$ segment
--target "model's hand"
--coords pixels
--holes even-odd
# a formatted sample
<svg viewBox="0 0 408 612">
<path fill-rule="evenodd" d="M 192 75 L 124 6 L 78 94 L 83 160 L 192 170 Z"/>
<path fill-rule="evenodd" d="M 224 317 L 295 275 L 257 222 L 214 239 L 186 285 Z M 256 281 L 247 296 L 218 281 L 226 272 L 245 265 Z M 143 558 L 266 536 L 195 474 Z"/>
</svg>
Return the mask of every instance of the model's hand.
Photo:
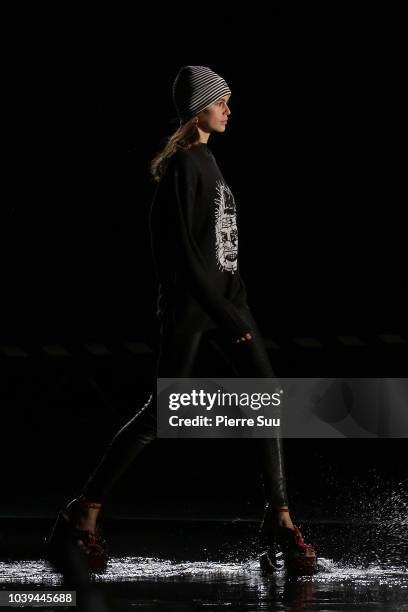
<svg viewBox="0 0 408 612">
<path fill-rule="evenodd" d="M 248 341 L 252 339 L 252 336 L 250 332 L 247 332 L 244 336 L 240 337 L 233 341 L 234 344 L 242 342 L 244 342 Z"/>
</svg>

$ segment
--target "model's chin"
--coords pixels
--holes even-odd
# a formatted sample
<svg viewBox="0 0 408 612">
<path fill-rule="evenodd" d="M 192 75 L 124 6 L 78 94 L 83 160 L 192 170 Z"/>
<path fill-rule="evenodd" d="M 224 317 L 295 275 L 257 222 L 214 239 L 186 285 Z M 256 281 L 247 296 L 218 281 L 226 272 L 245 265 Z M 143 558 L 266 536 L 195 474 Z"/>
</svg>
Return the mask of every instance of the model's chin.
<svg viewBox="0 0 408 612">
<path fill-rule="evenodd" d="M 219 132 L 225 132 L 226 128 L 226 124 L 224 123 L 218 123 L 213 129 L 214 131 Z"/>
</svg>

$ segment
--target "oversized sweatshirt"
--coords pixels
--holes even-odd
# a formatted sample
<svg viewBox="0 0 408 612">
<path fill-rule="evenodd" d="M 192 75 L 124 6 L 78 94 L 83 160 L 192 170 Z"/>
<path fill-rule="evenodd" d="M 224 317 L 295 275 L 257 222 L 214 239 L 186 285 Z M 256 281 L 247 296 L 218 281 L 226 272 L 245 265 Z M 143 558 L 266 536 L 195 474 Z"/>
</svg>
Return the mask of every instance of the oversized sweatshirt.
<svg viewBox="0 0 408 612">
<path fill-rule="evenodd" d="M 240 305 L 248 307 L 246 289 L 240 273 L 238 262 L 238 243 L 237 206 L 232 192 L 225 180 L 207 143 L 201 143 L 188 149 L 179 150 L 171 156 L 164 174 L 155 189 L 150 210 L 149 223 L 154 266 L 159 285 L 156 316 L 160 319 L 166 313 L 171 314 L 174 323 L 179 331 L 205 330 L 219 327 L 232 337 L 242 336 L 248 329 L 239 312 Z"/>
</svg>

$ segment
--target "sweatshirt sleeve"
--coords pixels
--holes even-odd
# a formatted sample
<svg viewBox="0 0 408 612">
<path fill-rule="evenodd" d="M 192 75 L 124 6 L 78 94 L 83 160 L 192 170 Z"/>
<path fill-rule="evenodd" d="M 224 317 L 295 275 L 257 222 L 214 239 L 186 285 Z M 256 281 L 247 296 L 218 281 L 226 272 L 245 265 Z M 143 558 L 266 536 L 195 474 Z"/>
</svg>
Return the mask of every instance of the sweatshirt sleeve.
<svg viewBox="0 0 408 612">
<path fill-rule="evenodd" d="M 234 338 L 244 335 L 248 330 L 248 325 L 239 314 L 233 303 L 215 290 L 212 284 L 207 264 L 192 234 L 192 223 L 194 212 L 195 196 L 198 180 L 198 169 L 194 162 L 182 151 L 175 154 L 171 171 L 171 186 L 174 191 L 177 220 L 180 232 L 179 249 L 179 256 L 181 260 L 181 267 L 185 274 L 190 290 L 200 304 L 204 308 L 217 324 Z"/>
</svg>

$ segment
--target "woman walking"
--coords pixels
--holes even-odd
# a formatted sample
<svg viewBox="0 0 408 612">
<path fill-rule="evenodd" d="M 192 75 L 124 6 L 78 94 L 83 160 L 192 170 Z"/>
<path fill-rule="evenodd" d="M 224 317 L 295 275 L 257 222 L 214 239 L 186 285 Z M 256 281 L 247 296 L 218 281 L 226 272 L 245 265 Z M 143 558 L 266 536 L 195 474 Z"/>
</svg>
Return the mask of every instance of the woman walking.
<svg viewBox="0 0 408 612">
<path fill-rule="evenodd" d="M 160 328 L 160 340 L 155 369 L 155 377 L 190 377 L 200 349 L 205 344 L 222 357 L 236 377 L 275 377 L 258 328 L 247 302 L 247 292 L 239 270 L 237 213 L 235 200 L 208 145 L 211 134 L 225 132 L 230 113 L 229 102 L 231 90 L 223 78 L 206 66 L 183 66 L 173 82 L 172 94 L 180 125 L 151 163 L 151 171 L 156 184 L 149 218 L 153 258 L 159 285 L 157 312 Z M 116 433 L 100 462 L 77 496 L 60 511 L 48 542 L 50 560 L 57 560 L 59 536 L 67 532 L 85 554 L 92 571 L 103 571 L 108 561 L 108 548 L 98 524 L 98 513 L 115 484 L 141 451 L 156 438 L 156 389 L 154 384 L 152 393 L 143 407 Z M 288 507 L 282 443 L 279 437 L 258 440 L 266 499 L 265 512 L 259 533 L 261 543 L 265 549 L 261 559 L 263 569 L 274 572 L 277 568 L 276 555 L 281 549 L 287 570 L 294 574 L 309 574 L 316 571 L 317 559 L 313 545 L 305 543 L 298 527 L 293 524 Z"/>
</svg>

